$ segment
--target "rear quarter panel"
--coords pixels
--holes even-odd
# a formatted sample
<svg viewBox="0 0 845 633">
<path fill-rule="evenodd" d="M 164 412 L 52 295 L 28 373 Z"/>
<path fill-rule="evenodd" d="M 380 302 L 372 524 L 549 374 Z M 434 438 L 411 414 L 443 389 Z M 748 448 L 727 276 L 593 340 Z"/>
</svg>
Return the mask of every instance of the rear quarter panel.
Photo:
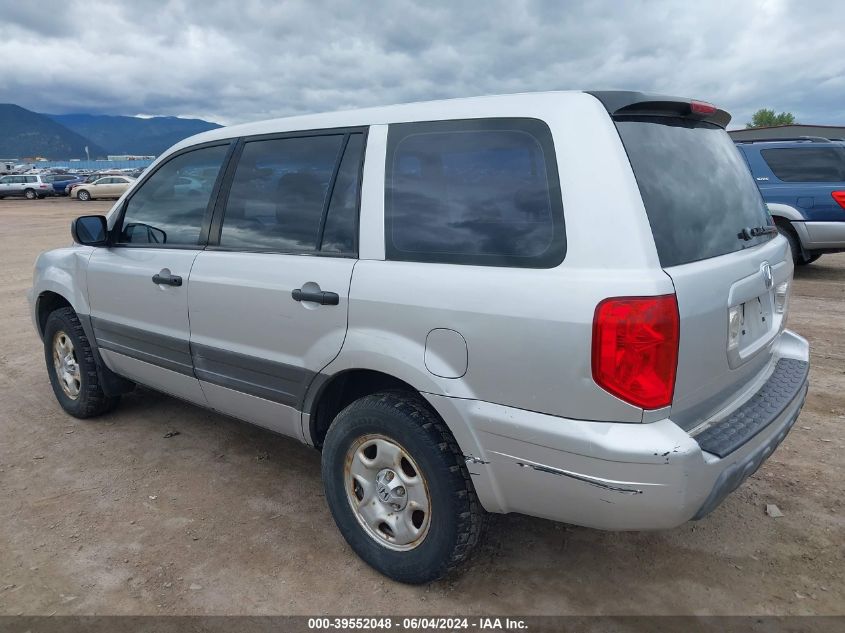
<svg viewBox="0 0 845 633">
<path fill-rule="evenodd" d="M 420 120 L 490 117 L 527 117 L 545 120 L 552 132 L 561 184 L 568 247 L 563 264 L 549 270 L 384 261 L 384 143 L 372 144 L 367 150 L 365 173 L 370 169 L 379 182 L 365 181 L 362 208 L 361 260 L 353 271 L 347 337 L 339 357 L 325 369 L 329 373 L 355 368 L 375 369 L 397 376 L 424 392 L 480 400 L 572 418 L 633 422 L 642 422 L 642 411 L 598 388 L 591 376 L 591 337 L 593 313 L 598 302 L 607 297 L 672 293 L 671 281 L 660 268 L 648 222 L 631 168 L 615 128 L 602 104 L 589 94 L 534 95 L 466 113 L 446 110 Z M 468 360 L 466 373 L 458 379 L 434 376 L 425 367 L 425 342 L 430 331 L 441 327 L 459 332 L 466 342 Z"/>
</svg>

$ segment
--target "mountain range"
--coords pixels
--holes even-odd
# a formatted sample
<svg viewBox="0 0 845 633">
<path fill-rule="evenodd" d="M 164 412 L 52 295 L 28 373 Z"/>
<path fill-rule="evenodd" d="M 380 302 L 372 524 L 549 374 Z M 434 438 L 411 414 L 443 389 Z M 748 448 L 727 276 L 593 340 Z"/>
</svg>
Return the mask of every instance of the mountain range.
<svg viewBox="0 0 845 633">
<path fill-rule="evenodd" d="M 53 160 L 61 160 L 86 157 L 86 145 L 92 159 L 118 154 L 157 155 L 180 140 L 200 132 L 220 127 L 218 124 L 198 119 L 186 119 L 175 117 L 158 117 L 144 118 L 138 117 L 82 114 L 39 114 L 13 104 L 0 104 L 0 158 L 19 158 L 40 156 Z"/>
</svg>

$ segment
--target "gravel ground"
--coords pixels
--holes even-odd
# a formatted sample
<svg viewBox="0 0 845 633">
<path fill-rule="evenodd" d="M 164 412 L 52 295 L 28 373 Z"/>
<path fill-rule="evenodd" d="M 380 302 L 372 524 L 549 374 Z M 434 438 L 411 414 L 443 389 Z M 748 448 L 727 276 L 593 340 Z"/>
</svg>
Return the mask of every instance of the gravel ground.
<svg viewBox="0 0 845 633">
<path fill-rule="evenodd" d="M 65 415 L 54 400 L 46 375 L 41 344 L 33 328 L 25 298 L 37 252 L 69 243 L 68 223 L 75 215 L 105 211 L 111 204 L 52 199 L 38 202 L 0 201 L 0 483 L 0 614 L 560 614 L 845 614 L 845 525 L 842 428 L 845 421 L 845 255 L 826 256 L 797 272 L 789 325 L 812 342 L 812 386 L 804 411 L 781 449 L 747 482 L 707 519 L 662 532 L 608 533 L 514 515 L 493 517 L 487 539 L 475 559 L 455 576 L 423 588 L 391 583 L 356 558 L 335 528 L 322 496 L 318 452 L 276 435 L 144 389 L 129 395 L 115 413 L 84 422 Z M 773 519 L 763 512 L 766 504 L 776 503 L 785 516 Z"/>
</svg>

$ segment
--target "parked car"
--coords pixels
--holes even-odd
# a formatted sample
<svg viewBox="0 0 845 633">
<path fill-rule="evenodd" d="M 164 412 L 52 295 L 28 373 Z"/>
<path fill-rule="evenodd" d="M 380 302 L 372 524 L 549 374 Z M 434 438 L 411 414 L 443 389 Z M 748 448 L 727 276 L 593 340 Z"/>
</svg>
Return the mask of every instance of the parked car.
<svg viewBox="0 0 845 633">
<path fill-rule="evenodd" d="M 780 232 L 789 241 L 794 261 L 798 265 L 810 264 L 823 254 L 845 251 L 845 143 L 814 137 L 794 139 L 739 141 L 737 145 L 748 164 Z"/>
<path fill-rule="evenodd" d="M 51 184 L 46 180 L 46 176 L 35 174 L 27 174 L 25 175 L 9 175 L 0 177 L 0 199 L 7 197 L 15 197 L 20 196 L 30 200 L 41 199 L 55 194 Z"/>
<path fill-rule="evenodd" d="M 72 188 L 70 196 L 81 201 L 87 201 L 102 198 L 119 198 L 135 180 L 125 176 L 106 176 L 93 181 L 93 182 L 81 184 Z"/>
<path fill-rule="evenodd" d="M 55 195 L 69 195 L 68 189 L 72 184 L 76 184 L 84 181 L 84 178 L 68 174 L 55 174 L 45 176 L 46 181 L 51 183 Z"/>
<path fill-rule="evenodd" d="M 107 176 L 117 176 L 122 174 L 111 172 L 99 172 L 91 174 L 81 175 L 80 174 L 81 182 L 73 183 L 69 184 L 65 190 L 69 196 L 74 188 L 83 184 L 89 184 Z"/>
<path fill-rule="evenodd" d="M 46 252 L 37 259 L 30 300 L 55 397 L 69 415 L 88 418 L 111 410 L 136 382 L 284 434 L 321 450 L 325 499 L 344 538 L 367 563 L 396 580 L 418 584 L 440 577 L 468 557 L 480 539 L 485 512 L 516 512 L 600 529 L 629 530 L 668 528 L 707 515 L 760 466 L 790 431 L 806 398 L 809 363 L 807 341 L 785 328 L 793 266 L 787 241 L 778 235 L 748 169 L 725 131 L 730 115 L 704 102 L 632 92 L 562 92 L 462 99 L 275 120 L 212 130 L 182 141 L 160 157 L 107 216 L 82 216 L 71 225 L 75 246 Z M 201 181 L 200 193 L 176 187 L 183 176 Z"/>
</svg>

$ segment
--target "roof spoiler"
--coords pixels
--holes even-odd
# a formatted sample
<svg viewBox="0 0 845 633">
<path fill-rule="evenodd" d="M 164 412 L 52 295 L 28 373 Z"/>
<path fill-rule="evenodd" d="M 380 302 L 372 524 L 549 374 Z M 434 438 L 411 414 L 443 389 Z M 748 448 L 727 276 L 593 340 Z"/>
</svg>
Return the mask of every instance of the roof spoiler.
<svg viewBox="0 0 845 633">
<path fill-rule="evenodd" d="M 694 100 L 656 94 L 652 94 L 633 91 L 587 91 L 591 95 L 596 97 L 613 117 L 655 116 L 680 117 L 704 121 L 726 128 L 731 119 L 730 114 L 707 103 Z"/>
</svg>

